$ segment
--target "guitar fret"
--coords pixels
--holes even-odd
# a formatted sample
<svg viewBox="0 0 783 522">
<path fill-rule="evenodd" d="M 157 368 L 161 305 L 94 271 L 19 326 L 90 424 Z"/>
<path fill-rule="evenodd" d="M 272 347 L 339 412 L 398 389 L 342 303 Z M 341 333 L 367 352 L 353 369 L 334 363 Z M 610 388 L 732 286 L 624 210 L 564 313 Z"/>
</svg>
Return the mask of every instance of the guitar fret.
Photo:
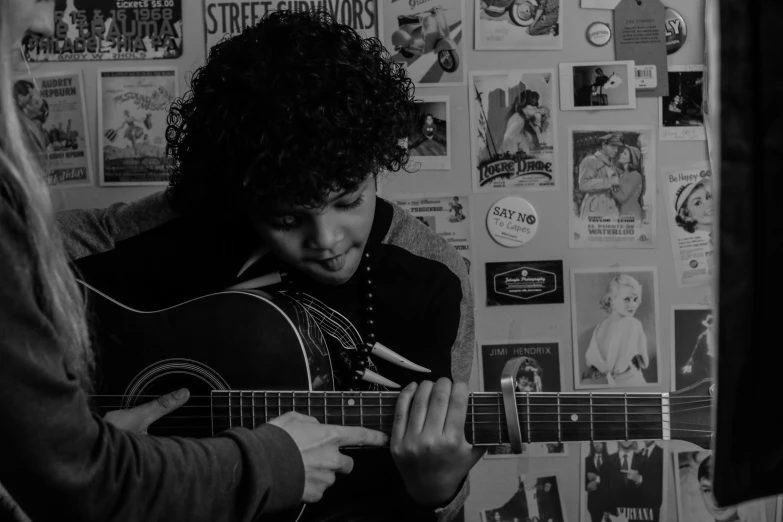
<svg viewBox="0 0 783 522">
<path fill-rule="evenodd" d="M 341 414 L 342 418 L 341 421 L 341 425 L 345 425 L 345 402 L 343 397 L 340 397 L 341 409 Z"/>
<path fill-rule="evenodd" d="M 503 442 L 502 437 L 502 420 L 504 415 L 502 411 L 501 410 L 501 405 L 500 398 L 499 396 L 495 399 L 497 399 L 497 403 L 498 417 L 499 420 L 498 425 L 498 444 L 501 444 Z"/>
<path fill-rule="evenodd" d="M 475 397 L 471 395 L 469 397 L 471 409 L 472 423 L 472 440 L 471 442 L 475 444 L 477 441 L 476 436 L 476 432 L 475 409 Z"/>
<path fill-rule="evenodd" d="M 560 395 L 558 392 L 557 397 L 557 427 L 558 439 L 558 443 L 561 442 L 561 421 L 560 400 Z"/>
<path fill-rule="evenodd" d="M 278 416 L 281 416 L 282 414 L 282 392 L 278 392 Z"/>
<path fill-rule="evenodd" d="M 214 423 L 215 419 L 214 408 L 214 393 L 210 393 L 210 410 L 211 416 L 210 414 L 211 419 L 210 420 L 211 424 L 212 436 L 216 435 L 215 434 L 215 427 Z"/>
<path fill-rule="evenodd" d="M 255 404 L 255 399 L 256 393 L 254 392 L 250 392 L 252 393 L 251 397 L 252 417 L 252 429 L 256 429 L 256 420 L 255 409 L 256 411 Z"/>
<path fill-rule="evenodd" d="M 364 426 L 363 415 L 363 391 L 359 391 L 359 396 L 360 422 L 360 426 Z"/>
<path fill-rule="evenodd" d="M 327 401 L 328 395 L 324 392 L 323 399 L 323 408 L 324 418 L 323 423 L 328 424 L 328 420 L 327 415 L 328 417 L 327 405 Z"/>
<path fill-rule="evenodd" d="M 312 416 L 311 411 L 311 398 L 309 393 L 305 392 L 306 393 L 307 401 L 307 406 L 308 416 Z"/>
<path fill-rule="evenodd" d="M 228 396 L 228 412 L 229 428 L 233 428 L 233 416 L 231 400 L 231 394 L 229 391 Z"/>
<path fill-rule="evenodd" d="M 244 427 L 244 423 L 243 404 L 243 391 L 239 391 L 239 402 L 240 420 L 239 425 L 240 423 L 240 427 Z"/>
<path fill-rule="evenodd" d="M 527 424 L 527 433 L 528 443 L 532 442 L 531 441 L 531 423 L 530 416 L 531 418 L 530 403 L 530 396 L 529 392 L 526 392 L 527 420 L 526 418 Z"/>
<path fill-rule="evenodd" d="M 625 440 L 629 440 L 628 431 L 628 410 L 627 393 L 624 393 L 624 401 L 625 423 Z"/>
<path fill-rule="evenodd" d="M 268 392 L 264 392 L 263 394 L 264 398 L 264 421 L 265 423 L 269 421 L 268 406 Z"/>
<path fill-rule="evenodd" d="M 595 440 L 594 427 L 593 403 L 593 393 L 589 393 L 589 404 L 590 426 L 590 440 L 593 441 Z"/>
</svg>

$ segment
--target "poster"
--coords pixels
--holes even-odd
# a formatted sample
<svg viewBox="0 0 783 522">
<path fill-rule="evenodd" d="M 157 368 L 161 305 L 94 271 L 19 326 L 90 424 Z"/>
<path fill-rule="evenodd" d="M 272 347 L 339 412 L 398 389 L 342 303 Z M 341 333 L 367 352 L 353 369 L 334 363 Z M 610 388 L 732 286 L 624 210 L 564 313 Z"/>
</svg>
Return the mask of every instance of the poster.
<svg viewBox="0 0 783 522">
<path fill-rule="evenodd" d="M 465 50 L 465 0 L 379 0 L 381 11 L 381 19 L 380 40 L 391 54 L 394 61 L 403 64 L 409 77 L 417 87 L 464 86 L 466 77 Z"/>
<path fill-rule="evenodd" d="M 453 246 L 462 257 L 470 273 L 471 265 L 469 196 L 430 196 L 425 198 L 402 198 L 392 200 L 402 208 L 409 211 L 420 221 L 431 228 Z"/>
<path fill-rule="evenodd" d="M 560 94 L 560 103 L 562 111 L 598 111 L 636 108 L 635 74 L 633 61 L 613 61 L 605 62 L 559 63 Z"/>
<path fill-rule="evenodd" d="M 564 303 L 563 268 L 562 260 L 540 261 L 490 262 L 485 264 L 487 306 Z"/>
<path fill-rule="evenodd" d="M 735 506 L 719 508 L 713 495 L 712 488 L 711 451 L 682 451 L 673 453 L 673 461 L 675 468 L 675 485 L 677 497 L 677 506 L 678 520 L 692 522 L 734 521 L 743 522 L 766 522 L 766 508 L 764 499 L 753 501 Z"/>
<path fill-rule="evenodd" d="M 546 474 L 535 476 L 530 476 L 521 475 L 515 485 L 516 490 L 510 498 L 501 506 L 481 510 L 480 515 L 482 522 L 521 522 L 535 520 L 550 522 L 564 522 L 564 514 L 560 489 L 557 476 L 553 474 Z"/>
<path fill-rule="evenodd" d="M 170 160 L 166 155 L 166 145 L 165 132 L 169 107 L 178 94 L 178 72 L 176 67 L 145 67 L 135 68 L 98 69 L 98 103 L 100 184 L 113 186 L 134 185 L 167 185 L 169 175 L 167 170 Z"/>
<path fill-rule="evenodd" d="M 628 522 L 659 522 L 666 502 L 666 490 L 664 484 L 666 456 L 667 450 L 662 441 L 647 440 L 629 441 L 598 441 L 582 443 L 582 471 L 580 475 L 580 520 L 584 522 L 603 522 L 605 513 L 609 516 L 609 520 L 624 520 Z M 689 518 L 679 520 L 693 522 Z"/>
<path fill-rule="evenodd" d="M 20 122 L 28 137 L 31 150 L 35 153 L 50 186 L 68 188 L 93 185 L 93 179 L 91 147 L 87 127 L 85 96 L 82 72 L 77 72 L 57 72 L 18 77 L 14 81 L 14 100 L 19 110 Z"/>
<path fill-rule="evenodd" d="M 22 43 L 29 62 L 174 59 L 181 56 L 183 43 L 182 0 L 55 0 L 55 28 L 53 36 L 29 34 Z"/>
<path fill-rule="evenodd" d="M 339 22 L 350 26 L 366 37 L 378 37 L 378 9 L 377 0 L 236 0 L 203 0 L 205 27 L 206 53 L 226 35 L 235 35 L 241 33 L 246 27 L 255 25 L 269 10 L 290 10 L 297 11 L 324 8 Z"/>
<path fill-rule="evenodd" d="M 657 220 L 656 191 L 655 139 L 652 127 L 640 126 L 577 126 L 569 128 L 569 228 L 571 248 L 654 248 L 656 244 L 656 224 Z"/>
<path fill-rule="evenodd" d="M 426 96 L 419 95 L 417 98 L 420 115 L 419 127 L 408 139 L 408 148 L 412 166 L 425 170 L 451 170 L 451 153 L 450 110 L 449 97 L 445 95 L 434 95 Z"/>
<path fill-rule="evenodd" d="M 672 65 L 668 67 L 669 87 L 669 96 L 658 97 L 659 109 L 659 136 L 661 140 L 673 141 L 706 140 L 703 97 L 704 65 Z"/>
<path fill-rule="evenodd" d="M 711 379 L 713 375 L 713 364 L 717 354 L 715 314 L 711 307 L 702 305 L 672 305 L 672 311 L 671 344 L 673 352 L 672 357 L 672 387 L 673 391 L 683 390 L 695 385 L 705 379 Z"/>
<path fill-rule="evenodd" d="M 561 31 L 562 17 L 562 0 L 523 0 L 519 2 L 504 0 L 480 0 L 475 3 L 475 13 L 474 22 L 475 50 L 563 50 L 563 36 Z"/>
<path fill-rule="evenodd" d="M 557 189 L 556 141 L 555 70 L 517 70 L 470 72 L 469 107 L 470 111 L 473 187 L 475 192 L 503 192 L 514 190 Z"/>
<path fill-rule="evenodd" d="M 661 178 L 667 198 L 667 213 L 677 281 L 680 287 L 689 287 L 711 284 L 715 269 L 715 248 L 713 234 L 713 225 L 717 208 L 714 208 L 713 189 L 711 171 L 707 163 L 698 163 L 686 167 L 662 169 Z"/>
<path fill-rule="evenodd" d="M 575 389 L 602 388 L 631 388 L 657 385 L 660 380 L 660 363 L 658 333 L 658 312 L 657 267 L 613 267 L 576 269 L 571 269 L 571 284 Z"/>
<path fill-rule="evenodd" d="M 508 360 L 516 358 L 523 358 L 524 362 L 518 371 L 515 379 L 518 392 L 561 392 L 559 345 L 558 341 L 493 342 L 480 342 L 480 354 L 479 358 L 481 385 L 482 392 L 501 391 L 500 380 L 503 368 Z"/>
</svg>

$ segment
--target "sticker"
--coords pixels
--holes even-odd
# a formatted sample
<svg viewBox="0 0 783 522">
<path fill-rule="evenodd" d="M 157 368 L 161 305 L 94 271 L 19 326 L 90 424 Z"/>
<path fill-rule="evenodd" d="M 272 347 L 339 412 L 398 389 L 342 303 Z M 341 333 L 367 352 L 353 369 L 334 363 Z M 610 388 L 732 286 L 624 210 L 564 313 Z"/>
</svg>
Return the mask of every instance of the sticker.
<svg viewBox="0 0 783 522">
<path fill-rule="evenodd" d="M 608 24 L 601 22 L 594 22 L 588 26 L 586 33 L 586 37 L 589 43 L 598 47 L 606 45 L 611 40 L 611 29 Z"/>
<path fill-rule="evenodd" d="M 657 69 L 655 65 L 644 65 L 635 67 L 635 86 L 637 89 L 646 88 L 654 89 L 657 85 Z"/>
<path fill-rule="evenodd" d="M 687 27 L 684 18 L 675 10 L 667 7 L 665 10 L 665 26 L 666 46 L 667 54 L 672 54 L 679 50 L 684 45 L 687 38 Z"/>
<path fill-rule="evenodd" d="M 518 247 L 526 243 L 534 237 L 537 231 L 538 221 L 537 213 L 532 205 L 523 198 L 513 196 L 502 198 L 491 206 L 487 215 L 487 228 L 491 236 L 498 244 L 508 247 Z"/>
<path fill-rule="evenodd" d="M 563 273 L 563 263 L 561 259 L 552 261 L 534 261 L 490 262 L 485 265 L 487 299 L 486 306 L 492 306 L 539 304 L 564 304 Z"/>
</svg>

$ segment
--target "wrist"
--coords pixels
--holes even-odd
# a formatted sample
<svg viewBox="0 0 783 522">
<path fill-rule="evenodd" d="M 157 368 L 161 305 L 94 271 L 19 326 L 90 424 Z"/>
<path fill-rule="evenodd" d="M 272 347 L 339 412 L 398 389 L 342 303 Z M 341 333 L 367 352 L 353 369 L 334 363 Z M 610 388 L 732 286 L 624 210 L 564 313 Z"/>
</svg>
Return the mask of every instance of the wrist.
<svg viewBox="0 0 783 522">
<path fill-rule="evenodd" d="M 465 479 L 453 487 L 443 485 L 439 485 L 434 487 L 405 487 L 410 498 L 419 509 L 435 510 L 449 505 L 458 494 Z"/>
</svg>

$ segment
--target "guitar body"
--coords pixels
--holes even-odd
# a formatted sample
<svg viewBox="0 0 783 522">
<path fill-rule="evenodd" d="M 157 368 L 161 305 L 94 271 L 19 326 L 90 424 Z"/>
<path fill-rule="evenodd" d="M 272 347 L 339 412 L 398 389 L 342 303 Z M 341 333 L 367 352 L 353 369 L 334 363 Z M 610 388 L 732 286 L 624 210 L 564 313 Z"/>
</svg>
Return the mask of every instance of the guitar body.
<svg viewBox="0 0 783 522">
<path fill-rule="evenodd" d="M 205 296 L 160 311 L 142 311 L 129 308 L 82 282 L 86 292 L 90 322 L 98 357 L 94 405 L 101 415 L 112 410 L 136 406 L 181 388 L 188 388 L 192 398 L 175 412 L 158 420 L 148 430 L 149 435 L 170 436 L 207 437 L 234 426 L 253 427 L 248 419 L 218 423 L 211 419 L 211 392 L 215 390 L 247 390 L 330 391 L 334 389 L 331 363 L 323 334 L 301 304 L 283 295 L 249 291 L 228 291 Z M 278 520 L 295 520 L 304 509 L 299 508 L 274 518 Z"/>
</svg>

